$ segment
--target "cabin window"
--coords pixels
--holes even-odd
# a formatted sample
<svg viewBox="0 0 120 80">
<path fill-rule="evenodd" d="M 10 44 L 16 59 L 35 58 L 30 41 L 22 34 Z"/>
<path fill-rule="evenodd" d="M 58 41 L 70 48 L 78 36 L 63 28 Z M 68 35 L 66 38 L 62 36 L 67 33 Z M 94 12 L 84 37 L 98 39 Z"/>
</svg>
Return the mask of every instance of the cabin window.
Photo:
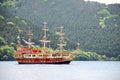
<svg viewBox="0 0 120 80">
<path fill-rule="evenodd" d="M 35 57 L 37 55 L 32 55 L 32 57 Z"/>
<path fill-rule="evenodd" d="M 28 55 L 28 57 L 31 57 L 31 55 Z"/>
<path fill-rule="evenodd" d="M 45 54 L 42 56 L 46 57 L 49 55 Z"/>
<path fill-rule="evenodd" d="M 42 57 L 44 55 L 39 55 L 37 56 Z"/>
<path fill-rule="evenodd" d="M 52 54 L 53 57 L 57 55 L 56 54 Z"/>
</svg>

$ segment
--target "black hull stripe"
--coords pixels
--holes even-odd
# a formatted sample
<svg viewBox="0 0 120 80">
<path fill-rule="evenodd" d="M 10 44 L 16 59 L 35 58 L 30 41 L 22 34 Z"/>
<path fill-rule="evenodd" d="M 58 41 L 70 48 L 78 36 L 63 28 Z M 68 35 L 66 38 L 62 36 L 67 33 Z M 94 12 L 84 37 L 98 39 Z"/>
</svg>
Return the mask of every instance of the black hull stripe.
<svg viewBox="0 0 120 80">
<path fill-rule="evenodd" d="M 25 62 L 17 62 L 20 64 L 68 64 L 72 61 L 63 61 L 59 62 L 29 62 L 31 63 Z"/>
</svg>

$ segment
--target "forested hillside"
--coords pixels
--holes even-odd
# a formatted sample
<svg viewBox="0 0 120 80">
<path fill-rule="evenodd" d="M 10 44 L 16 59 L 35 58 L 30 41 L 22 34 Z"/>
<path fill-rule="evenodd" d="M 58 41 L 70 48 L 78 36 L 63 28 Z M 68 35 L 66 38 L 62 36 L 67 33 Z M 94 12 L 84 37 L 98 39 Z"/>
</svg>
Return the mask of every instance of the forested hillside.
<svg viewBox="0 0 120 80">
<path fill-rule="evenodd" d="M 81 54 L 86 55 L 93 56 L 92 54 L 96 55 L 96 57 L 101 57 L 97 55 L 102 55 L 103 57 L 102 58 L 108 57 L 109 58 L 118 58 L 116 59 L 117 61 L 120 57 L 120 4 L 112 4 L 108 5 L 102 4 L 95 2 L 86 2 L 83 0 L 1 0 L 0 3 L 0 37 L 4 39 L 6 43 L 6 45 L 10 45 L 14 47 L 15 47 L 17 39 L 15 38 L 19 35 L 22 39 L 23 37 L 27 40 L 27 33 L 29 29 L 30 28 L 34 35 L 32 38 L 35 43 L 42 45 L 39 41 L 43 34 L 41 29 L 44 21 L 47 21 L 49 29 L 48 37 L 52 42 L 48 45 L 53 48 L 57 47 L 56 43 L 57 45 L 58 36 L 54 34 L 58 31 L 60 26 L 64 26 L 65 35 L 67 44 L 66 49 L 70 49 L 71 50 L 75 49 L 76 42 L 80 42 L 80 46 L 81 50 L 83 50 L 79 52 L 79 56 L 77 53 L 77 60 L 80 60 Z M 95 59 L 95 55 L 94 58 L 90 59 L 85 56 L 83 60 L 98 60 L 100 59 Z M 87 53 L 81 52 L 85 51 L 89 53 Z M 91 53 L 94 52 L 96 53 Z"/>
<path fill-rule="evenodd" d="M 82 0 L 34 0 L 36 1 L 30 0 L 23 0 L 18 3 L 18 5 L 19 7 L 16 13 L 28 20 L 32 22 L 37 25 L 41 25 L 41 21 L 42 23 L 45 19 L 49 23 L 50 29 L 50 31 L 54 33 L 58 28 L 59 26 L 63 25 L 65 29 L 66 35 L 67 38 L 74 42 L 78 42 L 79 41 L 81 45 L 81 49 L 87 51 L 91 51 L 96 52 L 99 54 L 104 54 L 109 57 L 116 56 L 120 53 L 120 11 L 120 4 L 113 4 L 109 5 L 101 4 L 94 2 L 85 2 Z M 23 13 L 25 14 L 20 14 Z"/>
<path fill-rule="evenodd" d="M 25 44 L 22 39 L 26 39 L 27 41 L 28 37 L 28 31 L 31 30 L 34 35 L 33 34 L 32 39 L 35 43 L 35 45 L 39 46 L 43 46 L 42 45 L 39 40 L 43 37 L 43 33 L 42 29 L 43 25 L 43 22 L 41 22 L 41 25 L 38 25 L 34 24 L 28 20 L 25 19 L 16 14 L 13 13 L 17 10 L 18 6 L 17 8 L 17 1 L 15 0 L 4 0 L 0 2 L 0 60 L 13 60 L 13 55 L 16 49 L 17 40 L 17 36 L 20 36 L 21 38 L 21 43 L 25 45 Z M 50 32 L 49 31 L 47 37 L 51 40 L 53 41 L 51 43 L 46 46 L 51 47 L 54 49 L 57 48 L 58 39 L 59 39 L 57 35 Z M 68 44 L 66 47 L 66 49 L 70 49 L 72 48 L 68 46 L 75 46 L 75 44 L 71 41 L 66 39 L 66 40 Z"/>
</svg>

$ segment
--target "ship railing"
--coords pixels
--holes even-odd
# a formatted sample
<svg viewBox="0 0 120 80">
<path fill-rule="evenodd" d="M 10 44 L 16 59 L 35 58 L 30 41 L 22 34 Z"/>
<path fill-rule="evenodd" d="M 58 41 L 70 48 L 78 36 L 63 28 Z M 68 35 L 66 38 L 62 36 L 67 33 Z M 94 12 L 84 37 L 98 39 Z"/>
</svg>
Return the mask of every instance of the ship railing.
<svg viewBox="0 0 120 80">
<path fill-rule="evenodd" d="M 26 58 L 66 58 L 66 59 L 71 57 L 71 55 L 69 54 L 24 54 L 23 57 Z"/>
<path fill-rule="evenodd" d="M 39 58 L 38 54 L 24 54 L 24 58 Z"/>
<path fill-rule="evenodd" d="M 24 54 L 24 58 L 52 58 L 52 54 Z"/>
</svg>

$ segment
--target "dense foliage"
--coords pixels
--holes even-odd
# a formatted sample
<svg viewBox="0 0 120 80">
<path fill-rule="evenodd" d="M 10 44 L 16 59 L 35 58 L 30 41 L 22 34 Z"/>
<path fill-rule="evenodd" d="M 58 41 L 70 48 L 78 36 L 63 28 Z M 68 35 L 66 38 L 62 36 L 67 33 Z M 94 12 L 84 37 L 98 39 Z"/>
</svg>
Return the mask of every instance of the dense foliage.
<svg viewBox="0 0 120 80">
<path fill-rule="evenodd" d="M 66 34 L 65 36 L 66 38 L 67 45 L 64 49 L 75 49 L 76 46 L 75 46 L 77 42 L 80 42 L 81 51 L 78 52 L 74 51 L 72 51 L 78 53 L 76 59 L 77 60 L 120 60 L 120 9 L 120 4 L 112 4 L 108 5 L 102 4 L 95 2 L 85 2 L 82 0 L 0 0 L 0 37 L 1 37 L 0 41 L 0 45 L 2 45 L 1 49 L 0 47 L 0 53 L 2 48 L 6 47 L 4 46 L 8 47 L 8 45 L 15 48 L 16 42 L 17 42 L 17 38 L 18 34 L 22 39 L 24 37 L 25 39 L 29 38 L 27 36 L 27 32 L 28 32 L 30 28 L 34 35 L 32 39 L 35 43 L 41 46 L 42 45 L 39 41 L 42 37 L 43 32 L 42 30 L 43 22 L 46 21 L 48 22 L 49 31 L 47 36 L 52 42 L 47 45 L 53 48 L 57 48 L 58 36 L 54 34 L 56 33 L 54 32 L 58 31 L 60 26 L 64 26 L 64 30 Z M 0 55 L 4 53 L 2 51 L 0 54 Z"/>
<path fill-rule="evenodd" d="M 87 52 L 83 51 L 79 50 L 81 51 L 73 51 L 73 55 L 75 55 L 75 60 L 79 60 L 77 61 L 81 60 L 86 61 L 91 61 L 95 60 L 100 61 L 104 61 L 105 59 L 105 61 L 118 60 L 119 58 L 118 59 L 113 57 L 109 58 L 105 56 L 107 55 L 100 55 L 94 52 Z"/>
<path fill-rule="evenodd" d="M 13 54 L 15 51 L 13 47 L 11 46 L 6 45 L 6 44 L 5 40 L 1 37 L 0 38 L 0 61 L 3 60 L 14 60 L 13 55 Z"/>
</svg>

